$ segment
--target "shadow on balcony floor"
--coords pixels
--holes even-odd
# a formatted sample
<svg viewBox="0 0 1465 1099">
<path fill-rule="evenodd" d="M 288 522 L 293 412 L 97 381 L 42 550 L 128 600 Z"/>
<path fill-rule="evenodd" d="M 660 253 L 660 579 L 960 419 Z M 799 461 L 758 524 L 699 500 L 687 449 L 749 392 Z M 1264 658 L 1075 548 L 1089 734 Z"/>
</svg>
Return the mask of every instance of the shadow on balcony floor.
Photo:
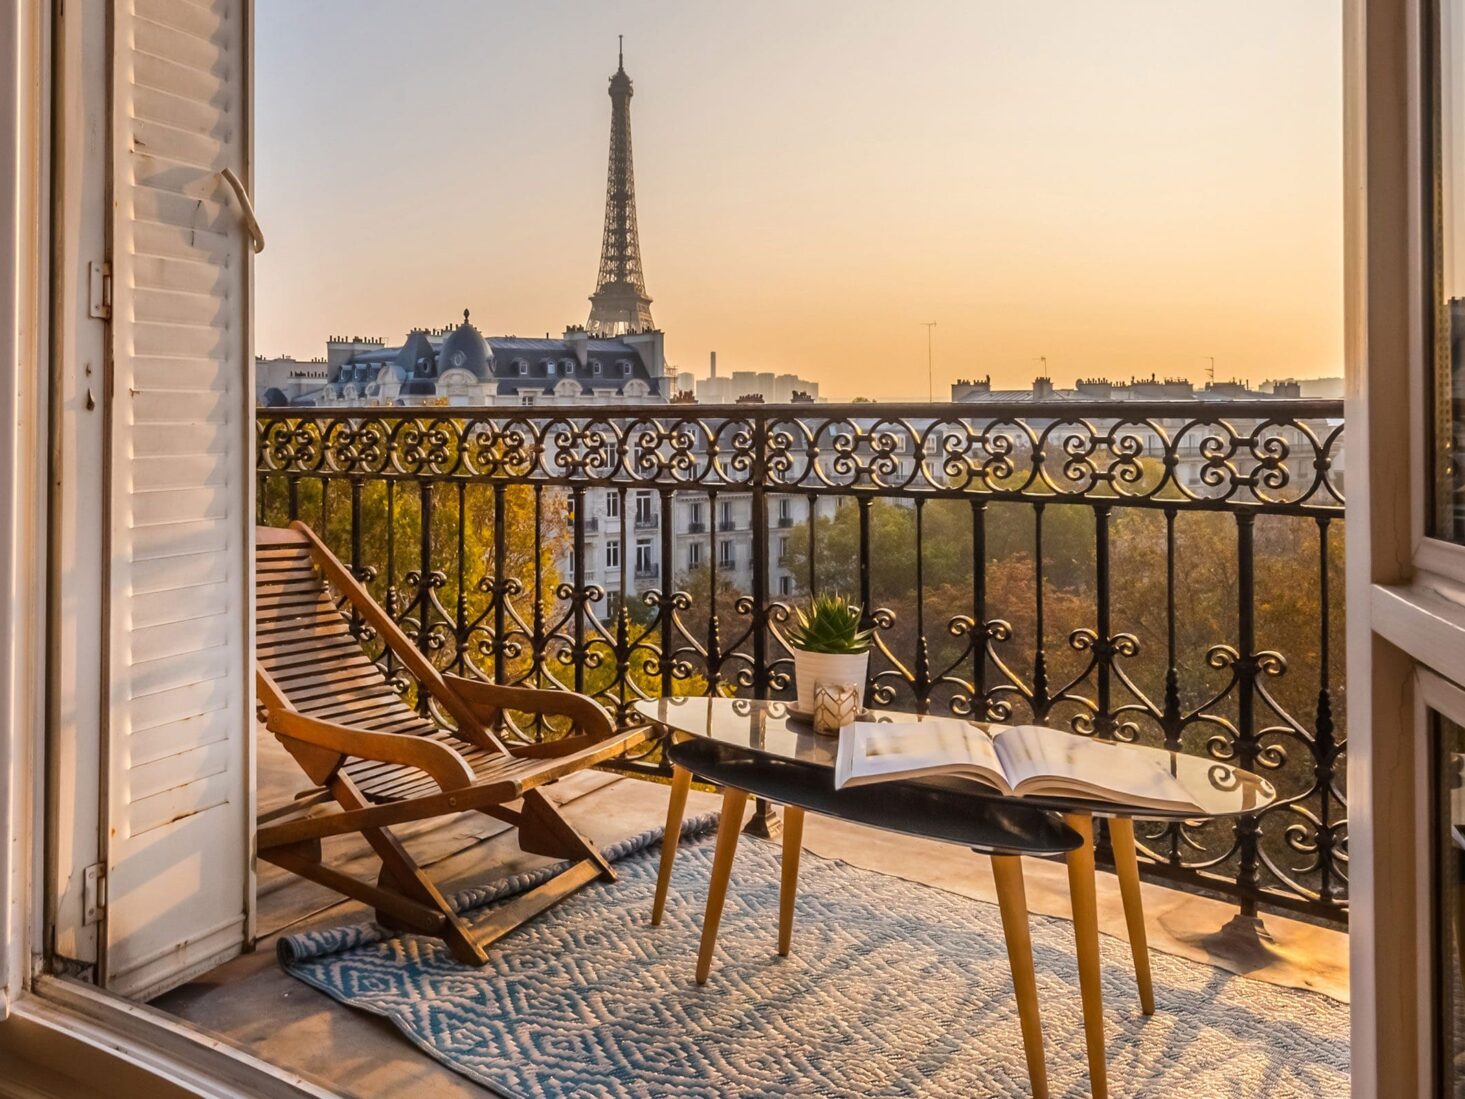
<svg viewBox="0 0 1465 1099">
<path fill-rule="evenodd" d="M 363 907 L 263 864 L 259 886 L 259 949 L 160 998 L 154 1004 L 256 1054 L 350 1096 L 403 1098 L 490 1095 L 421 1053 L 385 1021 L 350 1010 L 286 975 L 275 962 L 274 947 L 279 932 L 336 926 L 367 918 Z M 1347 940 L 1344 934 L 1273 916 L 1266 918 L 1275 943 L 1263 954 L 1250 944 L 1214 937 L 1235 910 L 1225 903 L 1148 885 L 1145 892 L 1151 948 L 1280 985 L 1310 989 L 1341 999 L 1347 999 Z M 805 847 L 818 854 L 983 900 L 995 899 L 988 862 L 959 849 L 811 816 L 805 829 Z M 438 880 L 454 888 L 543 862 L 520 853 L 500 822 L 467 815 L 401 833 Z M 606 774 L 581 774 L 550 788 L 575 825 L 604 846 L 662 823 L 667 787 Z M 1027 860 L 1028 906 L 1036 913 L 1068 915 L 1066 876 L 1061 865 Z M 260 741 L 260 802 L 262 809 L 287 800 L 301 786 L 296 770 L 271 739 Z M 1099 875 L 1100 922 L 1105 931 L 1121 937 L 1125 929 L 1116 882 L 1111 875 Z M 356 872 L 375 874 L 369 852 L 360 840 L 342 839 L 338 857 L 357 860 Z M 717 799 L 694 791 L 688 815 L 716 808 Z"/>
</svg>

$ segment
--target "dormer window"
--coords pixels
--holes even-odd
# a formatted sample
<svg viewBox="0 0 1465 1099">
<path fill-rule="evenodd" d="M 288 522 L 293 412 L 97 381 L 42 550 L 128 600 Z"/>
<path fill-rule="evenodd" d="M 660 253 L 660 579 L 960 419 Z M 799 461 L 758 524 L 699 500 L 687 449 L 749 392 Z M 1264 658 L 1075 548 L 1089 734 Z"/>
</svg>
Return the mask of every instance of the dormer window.
<svg viewBox="0 0 1465 1099">
<path fill-rule="evenodd" d="M 528 373 L 528 362 L 522 359 L 517 359 L 514 364 L 517 372 L 520 376 L 526 376 Z"/>
<path fill-rule="evenodd" d="M 597 376 L 601 375 L 602 369 L 602 363 L 598 360 L 594 360 L 591 365 L 592 367 L 592 373 Z"/>
<path fill-rule="evenodd" d="M 572 376 L 574 371 L 574 360 L 564 360 L 561 365 L 563 375 L 567 377 Z"/>
<path fill-rule="evenodd" d="M 629 361 L 624 360 L 620 360 L 617 365 L 621 376 L 626 377 L 630 375 L 631 369 L 631 365 Z"/>
</svg>

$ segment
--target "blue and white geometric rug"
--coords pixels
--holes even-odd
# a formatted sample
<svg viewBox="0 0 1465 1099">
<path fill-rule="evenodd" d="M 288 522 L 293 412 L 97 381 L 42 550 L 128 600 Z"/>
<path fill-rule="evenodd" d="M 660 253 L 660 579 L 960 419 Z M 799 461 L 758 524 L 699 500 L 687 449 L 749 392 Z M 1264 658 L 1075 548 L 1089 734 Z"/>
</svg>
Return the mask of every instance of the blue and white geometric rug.
<svg viewBox="0 0 1465 1099">
<path fill-rule="evenodd" d="M 791 957 L 776 956 L 778 844 L 746 837 L 740 842 L 711 978 L 699 989 L 693 973 L 713 847 L 705 819 L 691 823 L 678 858 L 664 923 L 648 925 L 659 851 L 655 831 L 620 845 L 617 884 L 594 883 L 495 944 L 482 970 L 460 965 L 434 938 L 390 937 L 371 927 L 301 934 L 281 940 L 280 957 L 288 972 L 348 1005 L 387 1017 L 426 1053 L 487 1088 L 515 1099 L 730 1099 L 755 1096 L 1011 1097 L 1030 1095 L 1004 943 L 996 906 L 803 853 Z M 1313 992 L 1279 988 L 1157 952 L 1152 957 L 1157 1015 L 1141 1015 L 1126 943 L 1101 936 L 1111 1095 L 1160 1099 L 1329 1099 L 1348 1095 L 1348 1007 Z M 1030 916 L 1051 1094 L 1079 1098 L 1088 1090 L 1072 932 L 1064 919 Z M 491 903 L 534 884 L 527 876 L 458 898 L 465 908 Z"/>
</svg>

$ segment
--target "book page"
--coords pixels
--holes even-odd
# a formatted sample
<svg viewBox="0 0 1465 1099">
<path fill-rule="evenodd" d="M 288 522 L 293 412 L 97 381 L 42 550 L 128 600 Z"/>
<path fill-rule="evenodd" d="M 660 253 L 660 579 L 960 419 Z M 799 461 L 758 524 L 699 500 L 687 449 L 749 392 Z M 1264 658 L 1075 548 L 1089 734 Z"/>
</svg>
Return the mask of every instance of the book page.
<svg viewBox="0 0 1465 1099">
<path fill-rule="evenodd" d="M 1059 730 L 1035 726 L 1018 726 L 994 734 L 994 748 L 1012 788 L 1019 794 L 1093 798 L 1123 805 L 1180 812 L 1200 810 L 1171 770 L 1171 752 L 1132 744 L 1103 742 Z"/>
<path fill-rule="evenodd" d="M 1007 786 L 991 737 L 986 731 L 959 719 L 932 718 L 918 723 L 888 723 L 856 722 L 842 731 L 836 770 L 836 789 L 848 785 L 933 774 L 962 774 L 980 778 L 1007 793 Z"/>
</svg>

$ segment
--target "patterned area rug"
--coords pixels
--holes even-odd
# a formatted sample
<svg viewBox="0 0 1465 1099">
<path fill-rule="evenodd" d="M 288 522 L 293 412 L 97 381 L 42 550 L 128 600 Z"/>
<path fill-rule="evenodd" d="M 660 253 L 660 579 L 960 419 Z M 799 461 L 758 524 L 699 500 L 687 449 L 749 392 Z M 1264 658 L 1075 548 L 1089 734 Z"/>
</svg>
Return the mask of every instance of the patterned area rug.
<svg viewBox="0 0 1465 1099">
<path fill-rule="evenodd" d="M 618 845 L 620 882 L 592 885 L 501 941 L 481 971 L 456 963 L 435 939 L 388 936 L 371 926 L 297 935 L 280 942 L 281 962 L 290 973 L 346 1004 L 387 1017 L 429 1055 L 492 1090 L 517 1099 L 723 1099 L 758 1096 L 1022 1097 L 1030 1094 L 999 917 L 995 906 L 804 853 L 792 956 L 776 957 L 778 846 L 755 838 L 741 841 L 711 979 L 698 989 L 693 970 L 712 851 L 707 818 L 688 823 L 664 923 L 654 930 L 648 923 L 659 848 L 655 831 Z M 1348 1007 L 1320 995 L 1272 986 L 1163 954 L 1152 955 L 1158 1014 L 1141 1016 L 1126 943 L 1103 935 L 1104 987 L 1112 1095 L 1200 1099 L 1275 1099 L 1348 1095 Z M 1077 1098 L 1089 1094 L 1071 928 L 1065 920 L 1033 915 L 1031 921 L 1052 1095 Z M 464 909 L 492 903 L 532 885 L 540 875 L 527 875 L 455 898 Z"/>
</svg>

